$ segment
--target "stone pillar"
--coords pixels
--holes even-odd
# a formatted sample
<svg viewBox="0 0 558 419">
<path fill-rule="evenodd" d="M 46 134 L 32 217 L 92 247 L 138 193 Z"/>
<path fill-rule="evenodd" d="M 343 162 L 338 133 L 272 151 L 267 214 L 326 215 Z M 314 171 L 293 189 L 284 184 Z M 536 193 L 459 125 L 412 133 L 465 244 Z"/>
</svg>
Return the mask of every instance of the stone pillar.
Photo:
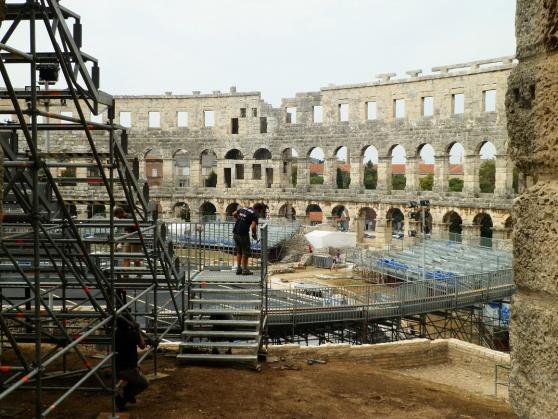
<svg viewBox="0 0 558 419">
<path fill-rule="evenodd" d="M 379 247 L 383 247 L 383 245 L 391 243 L 391 223 L 388 223 L 386 219 L 382 218 L 376 218 L 375 238 L 376 237 L 375 241 L 377 242 Z"/>
<path fill-rule="evenodd" d="M 354 226 L 356 234 L 356 240 L 357 244 L 363 243 L 364 239 L 364 219 L 359 217 L 354 219 Z"/>
<path fill-rule="evenodd" d="M 513 163 L 508 155 L 497 155 L 495 163 L 495 185 L 494 194 L 497 196 L 505 197 L 505 196 L 513 193 Z"/>
<path fill-rule="evenodd" d="M 308 162 L 306 158 L 299 158 L 295 161 L 297 161 L 297 188 L 301 188 L 305 189 L 309 184 L 309 177 L 310 175 L 308 169 Z"/>
<path fill-rule="evenodd" d="M 217 183 L 216 187 L 221 189 L 225 188 L 225 177 L 224 172 L 225 164 L 223 160 L 218 160 L 217 163 L 217 167 L 215 168 L 217 175 Z M 232 177 L 234 176 L 234 172 L 232 172 L 231 175 L 231 187 L 233 182 Z"/>
<path fill-rule="evenodd" d="M 479 193 L 479 174 L 480 156 L 475 154 L 472 154 L 464 156 L 463 164 L 464 176 L 463 192 L 470 194 Z"/>
<path fill-rule="evenodd" d="M 143 156 L 141 158 L 140 156 L 138 160 L 139 162 L 139 179 L 146 179 L 146 162 Z"/>
<path fill-rule="evenodd" d="M 190 186 L 195 187 L 203 186 L 202 180 L 201 177 L 201 165 L 200 160 L 196 159 L 194 160 L 190 160 Z"/>
<path fill-rule="evenodd" d="M 164 160 L 163 158 L 162 179 L 161 186 L 171 186 L 171 188 L 174 184 L 174 159 L 170 158 L 165 158 Z"/>
<path fill-rule="evenodd" d="M 474 224 L 462 224 L 462 236 L 465 243 L 470 244 L 478 245 L 480 242 L 480 225 Z"/>
<path fill-rule="evenodd" d="M 337 160 L 336 156 L 331 158 L 326 158 L 324 164 L 324 181 L 323 185 L 326 187 L 331 187 L 337 189 L 336 175 L 337 169 Z"/>
<path fill-rule="evenodd" d="M 496 240 L 504 240 L 509 239 L 509 237 L 511 229 L 507 228 L 495 227 L 491 227 L 492 233 L 492 238 Z"/>
<path fill-rule="evenodd" d="M 379 159 L 377 171 L 377 190 L 384 192 L 391 191 L 392 187 L 391 180 L 391 165 L 392 157 L 390 156 L 388 157 L 380 157 Z"/>
<path fill-rule="evenodd" d="M 449 189 L 449 156 L 444 154 L 442 155 L 434 155 L 434 174 L 433 191 L 439 193 L 446 193 Z"/>
<path fill-rule="evenodd" d="M 362 158 L 360 156 L 355 158 L 350 159 L 350 174 L 351 180 L 350 185 L 350 189 L 355 190 L 360 190 L 364 189 L 363 178 L 364 170 L 362 162 Z"/>
<path fill-rule="evenodd" d="M 420 177 L 419 170 L 419 161 L 421 160 L 414 156 L 412 157 L 406 157 L 406 165 L 405 172 L 406 180 L 405 191 L 414 192 L 420 190 L 419 177 Z"/>
<path fill-rule="evenodd" d="M 558 107 L 555 102 L 558 95 L 558 9 L 555 1 L 533 0 L 518 0 L 516 13 L 517 57 L 520 63 L 513 69 L 508 81 L 508 91 L 506 99 L 509 140 L 509 152 L 520 172 L 538 181 L 530 186 L 514 201 L 513 216 L 515 221 L 514 234 L 514 279 L 517 289 L 512 300 L 510 336 L 511 343 L 510 402 L 519 418 L 555 418 L 558 411 L 557 383 L 558 369 L 558 281 L 558 254 L 555 247 L 558 242 L 557 220 L 555 214 L 558 207 L 558 149 L 555 144 L 558 133 Z"/>
</svg>

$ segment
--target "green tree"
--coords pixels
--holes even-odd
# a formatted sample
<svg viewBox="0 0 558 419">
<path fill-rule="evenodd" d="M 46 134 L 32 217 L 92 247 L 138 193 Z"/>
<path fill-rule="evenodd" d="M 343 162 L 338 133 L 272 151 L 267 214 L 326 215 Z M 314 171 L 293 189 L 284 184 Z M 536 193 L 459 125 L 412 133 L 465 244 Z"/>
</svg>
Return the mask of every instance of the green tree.
<svg viewBox="0 0 558 419">
<path fill-rule="evenodd" d="M 350 178 L 350 174 L 344 171 L 343 171 L 339 168 L 337 168 L 336 174 L 336 178 L 337 188 L 340 189 L 348 189 L 351 180 Z"/>
<path fill-rule="evenodd" d="M 322 184 L 324 183 L 324 181 L 323 177 L 315 173 L 310 173 L 310 183 L 311 185 Z"/>
<path fill-rule="evenodd" d="M 216 187 L 217 183 L 217 174 L 213 171 L 211 171 L 206 179 L 205 184 L 206 187 Z"/>
<path fill-rule="evenodd" d="M 484 160 L 481 164 L 479 170 L 479 181 L 480 191 L 483 193 L 493 193 L 495 185 L 495 162 L 494 158 L 489 160 Z"/>
<path fill-rule="evenodd" d="M 433 187 L 433 183 L 434 179 L 433 174 L 429 174 L 419 179 L 420 187 L 422 191 L 431 191 Z"/>
<path fill-rule="evenodd" d="M 453 192 L 461 192 L 463 189 L 463 180 L 459 178 L 450 178 L 449 181 L 449 190 Z"/>
<path fill-rule="evenodd" d="M 298 167 L 297 165 L 292 165 L 291 170 L 291 181 L 293 186 L 295 186 L 297 185 L 297 181 Z"/>
<path fill-rule="evenodd" d="M 376 189 L 377 185 L 377 170 L 370 161 L 365 165 L 363 177 L 363 182 L 366 190 L 367 189 Z"/>
<path fill-rule="evenodd" d="M 404 175 L 393 175 L 393 173 L 391 177 L 392 185 L 392 190 L 403 190 L 405 189 L 406 181 L 406 176 Z"/>
</svg>

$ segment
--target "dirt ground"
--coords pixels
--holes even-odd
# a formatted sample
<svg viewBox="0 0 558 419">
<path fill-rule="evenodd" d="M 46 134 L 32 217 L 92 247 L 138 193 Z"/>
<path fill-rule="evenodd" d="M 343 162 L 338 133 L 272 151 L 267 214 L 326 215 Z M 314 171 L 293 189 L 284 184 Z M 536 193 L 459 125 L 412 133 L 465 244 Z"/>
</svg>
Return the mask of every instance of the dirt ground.
<svg viewBox="0 0 558 419">
<path fill-rule="evenodd" d="M 503 401 L 466 392 L 458 388 L 446 386 L 397 372 L 377 370 L 372 364 L 362 363 L 331 362 L 325 365 L 290 364 L 280 362 L 264 364 L 261 373 L 245 368 L 222 368 L 178 365 L 173 357 L 160 357 L 160 371 L 170 375 L 166 378 L 154 381 L 146 391 L 138 397 L 138 403 L 129 407 L 130 418 L 344 418 L 348 417 L 365 418 L 515 418 L 508 404 Z M 59 418 L 95 418 L 99 413 L 110 409 L 110 399 L 106 393 L 77 393 L 58 407 L 50 417 Z M 19 393 L 0 404 L 0 409 L 8 407 L 20 411 L 17 417 L 31 417 L 33 393 Z M 53 400 L 55 395 L 49 393 L 45 398 L 45 404 Z M 149 372 L 150 364 L 143 366 L 145 373 Z"/>
</svg>

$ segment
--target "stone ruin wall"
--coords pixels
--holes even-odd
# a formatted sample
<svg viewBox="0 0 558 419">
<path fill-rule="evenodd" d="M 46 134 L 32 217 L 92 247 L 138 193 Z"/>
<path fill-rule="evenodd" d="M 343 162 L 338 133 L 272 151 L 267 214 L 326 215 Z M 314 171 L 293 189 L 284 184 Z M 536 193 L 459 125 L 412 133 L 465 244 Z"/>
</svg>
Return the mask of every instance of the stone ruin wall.
<svg viewBox="0 0 558 419">
<path fill-rule="evenodd" d="M 558 3 L 554 0 L 518 0 L 516 18 L 517 56 L 519 63 L 511 73 L 506 101 L 510 142 L 509 151 L 519 169 L 530 178 L 530 185 L 514 203 L 513 213 L 516 220 L 514 235 L 514 278 L 518 289 L 512 299 L 510 336 L 512 349 L 511 355 L 512 363 L 510 393 L 513 408 L 520 418 L 552 418 L 558 415 L 558 224 L 556 214 L 558 203 Z"/>
</svg>

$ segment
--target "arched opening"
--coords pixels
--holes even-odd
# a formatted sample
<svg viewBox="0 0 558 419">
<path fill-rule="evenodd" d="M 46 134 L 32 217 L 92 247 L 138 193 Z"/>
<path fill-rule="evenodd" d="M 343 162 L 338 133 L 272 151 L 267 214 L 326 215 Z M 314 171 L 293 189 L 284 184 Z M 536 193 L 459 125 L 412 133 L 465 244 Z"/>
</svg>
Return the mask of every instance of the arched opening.
<svg viewBox="0 0 558 419">
<path fill-rule="evenodd" d="M 225 159 L 230 161 L 224 163 L 224 174 L 223 172 L 224 180 L 224 186 L 227 188 L 231 188 L 236 180 L 244 180 L 244 163 L 235 163 L 231 161 L 238 161 L 243 160 L 244 156 L 238 149 L 230 149 L 225 155 Z"/>
<path fill-rule="evenodd" d="M 209 150 L 205 150 L 200 154 L 201 172 L 201 184 L 205 187 L 217 187 L 217 156 L 213 151 Z"/>
<path fill-rule="evenodd" d="M 405 223 L 404 219 L 405 219 L 403 212 L 398 208 L 392 208 L 387 212 L 386 219 L 388 226 L 388 232 L 391 225 L 392 238 L 396 238 L 401 239 L 404 237 L 404 227 Z"/>
<path fill-rule="evenodd" d="M 232 219 L 233 213 L 239 208 L 239 204 L 235 202 L 236 203 L 232 203 L 227 206 L 225 212 L 228 220 Z"/>
<path fill-rule="evenodd" d="M 310 225 L 314 225 L 321 224 L 323 221 L 323 214 L 322 210 L 320 206 L 316 204 L 311 204 L 307 206 L 306 210 L 306 214 L 308 218 Z"/>
<path fill-rule="evenodd" d="M 391 148 L 390 153 L 392 158 L 391 165 L 391 184 L 392 190 L 404 190 L 406 185 L 406 152 L 403 146 L 399 145 L 396 145 Z"/>
<path fill-rule="evenodd" d="M 364 234 L 365 238 L 374 238 L 373 232 L 375 231 L 377 215 L 373 208 L 368 207 L 364 207 L 359 210 L 359 216 L 363 221 L 363 226 Z"/>
<path fill-rule="evenodd" d="M 458 143 L 452 143 L 448 149 L 449 162 L 448 169 L 448 190 L 451 192 L 463 192 L 464 176 L 463 164 L 464 154 L 465 150 L 462 144 Z"/>
<path fill-rule="evenodd" d="M 348 209 L 342 205 L 336 205 L 332 210 L 331 214 L 334 220 L 337 230 L 342 231 L 349 231 L 349 225 L 350 217 Z"/>
<path fill-rule="evenodd" d="M 335 154 L 336 160 L 336 185 L 338 189 L 348 189 L 351 182 L 350 169 L 348 150 L 347 146 L 342 146 L 337 149 Z"/>
<path fill-rule="evenodd" d="M 511 216 L 509 216 L 506 220 L 504 226 L 505 231 L 504 234 L 504 239 L 510 240 L 511 238 L 512 240 L 513 228 L 513 220 Z"/>
<path fill-rule="evenodd" d="M 443 217 L 443 222 L 448 225 L 449 240 L 461 242 L 462 234 L 462 218 L 458 213 L 454 211 L 450 211 Z"/>
<path fill-rule="evenodd" d="M 492 230 L 493 224 L 492 220 L 489 214 L 485 213 L 479 213 L 474 219 L 472 224 L 480 226 L 480 245 L 487 247 L 492 247 L 492 238 L 493 234 Z"/>
<path fill-rule="evenodd" d="M 161 154 L 158 150 L 152 149 L 147 151 L 145 155 L 145 169 L 147 182 L 150 187 L 157 186 L 161 186 L 163 179 L 163 159 Z"/>
<path fill-rule="evenodd" d="M 314 147 L 309 151 L 308 156 L 308 161 L 309 181 L 310 185 L 320 185 L 324 183 L 325 161 L 325 154 L 323 150 L 319 147 Z"/>
<path fill-rule="evenodd" d="M 259 148 L 254 154 L 254 159 L 259 162 L 252 164 L 252 180 L 262 180 L 263 177 L 266 188 L 271 188 L 273 184 L 273 179 L 274 175 L 272 167 L 262 167 L 262 163 L 258 161 L 268 161 L 272 159 L 272 155 L 270 151 L 264 148 Z"/>
<path fill-rule="evenodd" d="M 215 205 L 210 202 L 206 201 L 200 207 L 200 217 L 202 222 L 216 221 L 216 215 L 217 211 Z"/>
<path fill-rule="evenodd" d="M 481 193 L 494 193 L 495 185 L 496 159 L 496 148 L 490 141 L 486 141 L 480 144 L 478 151 L 480 160 L 478 177 L 479 185 L 479 189 Z"/>
<path fill-rule="evenodd" d="M 285 148 L 282 153 L 282 185 L 286 187 L 295 187 L 297 184 L 298 166 L 296 160 L 299 155 L 295 149 L 291 148 Z"/>
<path fill-rule="evenodd" d="M 367 146 L 362 150 L 363 164 L 363 184 L 365 189 L 371 190 L 375 190 L 377 187 L 377 168 L 379 159 L 377 149 L 373 146 Z"/>
<path fill-rule="evenodd" d="M 294 207 L 290 204 L 286 203 L 280 207 L 278 214 L 280 217 L 285 218 L 291 220 L 295 220 L 296 218 L 296 212 Z"/>
<path fill-rule="evenodd" d="M 429 144 L 424 144 L 419 147 L 418 152 L 419 160 L 418 169 L 419 189 L 422 191 L 432 191 L 433 187 L 434 179 L 434 148 Z"/>
<path fill-rule="evenodd" d="M 190 186 L 190 162 L 186 150 L 179 150 L 173 155 L 174 161 L 174 181 L 175 187 L 186 187 Z"/>
<path fill-rule="evenodd" d="M 186 203 L 182 202 L 178 202 L 173 206 L 173 211 L 174 217 L 178 218 L 185 222 L 190 222 L 191 220 L 191 214 L 189 206 Z"/>
</svg>

